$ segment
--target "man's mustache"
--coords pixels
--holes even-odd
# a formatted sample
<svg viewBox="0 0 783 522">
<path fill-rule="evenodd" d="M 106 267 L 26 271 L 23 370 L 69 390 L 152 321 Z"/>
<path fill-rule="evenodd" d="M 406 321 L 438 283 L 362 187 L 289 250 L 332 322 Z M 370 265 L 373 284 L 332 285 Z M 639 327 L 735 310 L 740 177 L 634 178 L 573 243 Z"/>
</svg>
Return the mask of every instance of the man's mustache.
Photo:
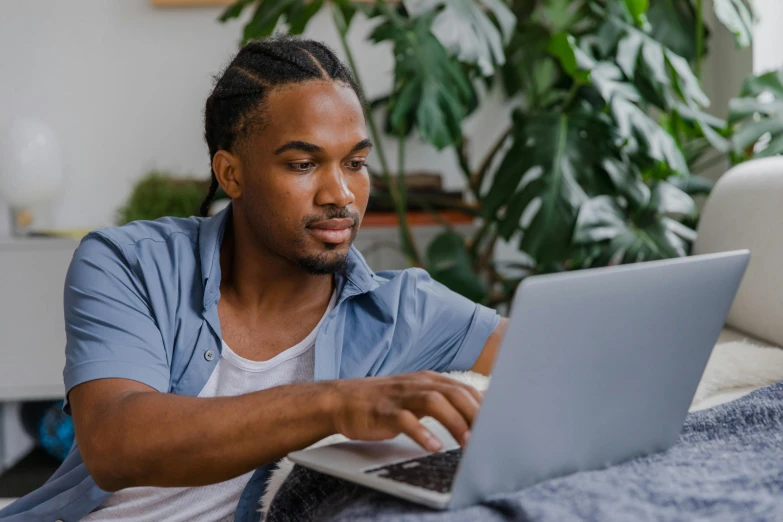
<svg viewBox="0 0 783 522">
<path fill-rule="evenodd" d="M 321 215 L 307 215 L 303 220 L 304 224 L 306 227 L 314 223 L 331 219 L 340 219 L 347 218 L 352 220 L 354 227 L 358 226 L 360 221 L 359 213 L 350 211 L 344 208 L 334 208 L 326 211 Z"/>
</svg>

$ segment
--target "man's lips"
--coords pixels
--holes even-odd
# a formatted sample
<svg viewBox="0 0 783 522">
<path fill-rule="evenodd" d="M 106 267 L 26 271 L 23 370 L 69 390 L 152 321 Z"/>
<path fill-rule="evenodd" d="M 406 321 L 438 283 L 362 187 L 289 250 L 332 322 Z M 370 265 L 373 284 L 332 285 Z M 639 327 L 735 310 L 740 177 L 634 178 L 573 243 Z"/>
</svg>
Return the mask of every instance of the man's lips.
<svg viewBox="0 0 783 522">
<path fill-rule="evenodd" d="M 309 228 L 325 229 L 330 230 L 344 229 L 351 228 L 354 224 L 354 220 L 350 218 L 336 218 L 332 219 L 329 219 L 316 222 L 309 224 Z"/>
<path fill-rule="evenodd" d="M 355 224 L 354 220 L 349 218 L 335 218 L 311 223 L 308 227 L 311 234 L 319 240 L 325 243 L 338 244 L 346 241 L 351 237 L 352 229 Z"/>
</svg>

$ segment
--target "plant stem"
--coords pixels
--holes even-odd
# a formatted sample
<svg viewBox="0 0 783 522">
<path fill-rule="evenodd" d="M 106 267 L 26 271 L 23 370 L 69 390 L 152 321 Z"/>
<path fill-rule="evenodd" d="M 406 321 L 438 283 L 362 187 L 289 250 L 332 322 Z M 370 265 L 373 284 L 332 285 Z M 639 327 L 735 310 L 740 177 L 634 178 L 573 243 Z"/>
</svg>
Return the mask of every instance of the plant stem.
<svg viewBox="0 0 783 522">
<path fill-rule="evenodd" d="M 474 195 L 479 202 L 481 194 L 480 194 L 483 182 L 496 154 L 500 151 L 508 137 L 511 135 L 513 128 L 509 127 L 499 138 L 487 154 L 477 170 L 475 183 L 472 184 L 474 191 Z"/>
<path fill-rule="evenodd" d="M 473 180 L 472 173 L 467 156 L 466 156 L 464 148 L 465 144 L 465 139 L 463 138 L 462 142 L 457 146 L 456 144 L 454 147 L 455 152 L 457 155 L 460 167 L 464 175 L 469 189 L 470 189 L 474 192 L 477 192 L 473 184 Z"/>
<path fill-rule="evenodd" d="M 332 8 L 333 19 L 338 30 L 338 34 L 350 68 L 358 83 L 362 85 L 361 81 L 353 54 L 347 42 L 347 36 L 348 26 L 342 12 L 337 6 L 333 5 Z M 383 146 L 377 128 L 372 111 L 368 109 L 365 114 L 370 131 L 381 166 L 384 175 L 390 174 L 390 171 Z"/>
<path fill-rule="evenodd" d="M 582 83 L 578 81 L 574 80 L 574 81 L 563 103 L 563 107 L 562 112 L 565 112 L 577 96 L 578 92 L 582 85 Z"/>
<path fill-rule="evenodd" d="M 422 262 L 418 253 L 407 219 L 407 191 L 404 162 L 406 137 L 401 134 L 398 138 L 398 166 L 397 185 L 395 186 L 390 176 L 387 177 L 387 185 L 395 205 L 399 221 L 400 234 L 401 244 L 411 266 L 419 267 L 423 266 Z"/>
<path fill-rule="evenodd" d="M 704 46 L 704 36 L 703 7 L 703 0 L 697 0 L 696 5 L 696 14 L 697 18 L 696 23 L 696 55 L 694 67 L 694 73 L 697 79 L 701 82 L 701 73 L 702 57 Z"/>
<path fill-rule="evenodd" d="M 476 267 L 476 271 L 479 272 L 483 271 L 491 260 L 494 254 L 494 250 L 496 243 L 498 239 L 498 235 L 496 231 L 488 241 L 487 246 L 483 254 L 479 257 L 477 266 Z"/>
<path fill-rule="evenodd" d="M 485 218 L 482 225 L 473 236 L 470 241 L 469 253 L 472 259 L 477 256 L 480 244 L 486 234 L 490 229 L 492 227 L 493 221 L 490 219 Z"/>
</svg>

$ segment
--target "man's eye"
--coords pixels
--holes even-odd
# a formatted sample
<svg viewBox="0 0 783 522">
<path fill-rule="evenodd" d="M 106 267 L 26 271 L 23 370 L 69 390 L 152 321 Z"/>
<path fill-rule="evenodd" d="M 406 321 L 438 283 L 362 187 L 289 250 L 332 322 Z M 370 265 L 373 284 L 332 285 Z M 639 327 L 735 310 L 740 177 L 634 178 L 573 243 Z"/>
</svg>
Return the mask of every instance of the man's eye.
<svg viewBox="0 0 783 522">
<path fill-rule="evenodd" d="M 314 163 L 310 162 L 300 162 L 294 163 L 289 164 L 290 168 L 295 171 L 304 172 L 310 170 L 314 167 Z"/>
<path fill-rule="evenodd" d="M 365 161 L 361 161 L 357 160 L 358 161 L 352 161 L 348 162 L 349 169 L 350 168 L 354 170 L 359 170 L 365 167 L 367 167 L 367 163 Z"/>
</svg>

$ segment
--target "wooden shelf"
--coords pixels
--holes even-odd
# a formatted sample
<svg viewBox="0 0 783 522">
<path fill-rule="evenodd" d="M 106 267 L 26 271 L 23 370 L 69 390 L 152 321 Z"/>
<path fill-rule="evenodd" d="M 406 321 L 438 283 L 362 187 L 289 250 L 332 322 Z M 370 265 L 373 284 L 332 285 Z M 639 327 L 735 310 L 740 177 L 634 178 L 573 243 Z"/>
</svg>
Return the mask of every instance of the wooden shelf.
<svg viewBox="0 0 783 522">
<path fill-rule="evenodd" d="M 150 0 L 150 2 L 153 6 L 162 7 L 192 7 L 215 6 L 227 6 L 233 4 L 236 0 Z M 356 3 L 375 3 L 375 0 L 351 0 Z M 400 0 L 385 0 L 389 3 L 398 3 Z"/>
<path fill-rule="evenodd" d="M 397 216 L 395 212 L 369 212 L 365 214 L 362 224 L 362 228 L 375 227 L 396 227 L 399 223 Z M 419 211 L 407 212 L 408 223 L 412 226 L 436 226 L 441 223 L 428 212 Z M 439 214 L 443 221 L 452 225 L 459 224 L 473 224 L 474 218 L 464 213 L 456 211 L 441 211 Z"/>
<path fill-rule="evenodd" d="M 150 3 L 155 6 L 162 7 L 188 7 L 211 6 L 227 6 L 233 4 L 235 0 L 150 0 Z"/>
</svg>

